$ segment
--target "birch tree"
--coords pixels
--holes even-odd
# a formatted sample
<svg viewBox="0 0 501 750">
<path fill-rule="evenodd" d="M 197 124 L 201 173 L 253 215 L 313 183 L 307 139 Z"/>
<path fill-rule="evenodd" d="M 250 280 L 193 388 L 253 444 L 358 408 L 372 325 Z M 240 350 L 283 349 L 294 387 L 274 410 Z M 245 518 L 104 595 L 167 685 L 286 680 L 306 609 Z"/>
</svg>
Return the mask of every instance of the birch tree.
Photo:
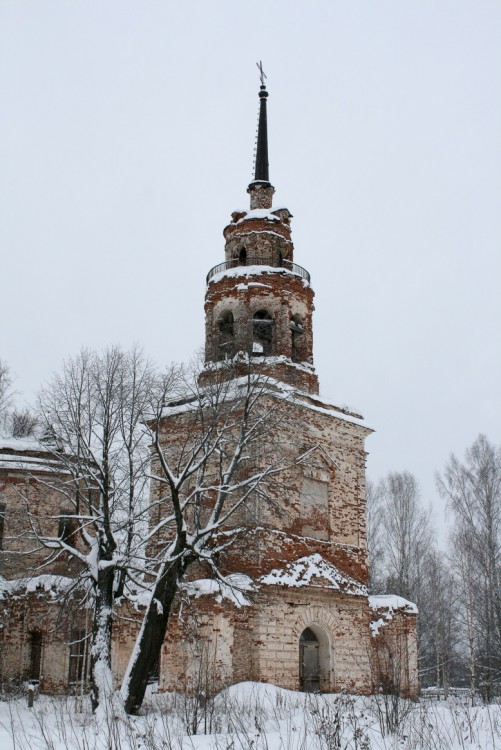
<svg viewBox="0 0 501 750">
<path fill-rule="evenodd" d="M 9 367 L 6 362 L 0 359 L 0 427 L 1 427 L 6 415 L 7 410 L 11 403 L 12 397 L 12 393 L 11 389 L 13 380 L 10 371 Z"/>
<path fill-rule="evenodd" d="M 475 691 L 478 685 L 477 674 L 477 668 L 478 634 L 475 620 L 478 578 L 475 560 L 475 553 L 471 543 L 471 536 L 467 528 L 463 525 L 457 525 L 450 537 L 450 552 L 451 568 L 455 578 L 458 595 L 457 618 L 463 642 L 463 659 L 468 683 L 471 690 Z"/>
<path fill-rule="evenodd" d="M 423 575 L 423 564 L 427 551 L 431 548 L 433 539 L 428 512 L 422 507 L 417 480 L 410 472 L 390 472 L 380 483 L 378 490 L 382 507 L 381 512 L 385 553 L 386 588 L 394 593 L 411 600 L 419 600 Z"/>
<path fill-rule="evenodd" d="M 382 487 L 381 483 L 377 483 L 367 480 L 366 485 L 366 523 L 367 543 L 369 562 L 369 592 L 372 594 L 382 593 L 385 589 L 385 572 L 384 568 L 385 560 L 385 540 L 383 530 L 383 516 Z"/>
<path fill-rule="evenodd" d="M 486 699 L 490 699 L 493 685 L 501 679 L 501 450 L 490 443 L 485 435 L 479 435 L 467 452 L 462 463 L 455 455 L 451 456 L 442 474 L 437 476 L 438 490 L 447 500 L 454 514 L 456 539 L 461 542 L 461 553 L 456 555 L 456 564 L 461 573 L 465 601 L 470 609 L 466 614 L 470 645 L 470 659 L 476 663 L 470 663 L 470 675 L 481 689 Z"/>
<path fill-rule="evenodd" d="M 421 588 L 419 608 L 420 616 L 419 631 L 420 679 L 422 685 L 435 685 L 443 690 L 445 695 L 457 673 L 460 662 L 460 646 L 461 634 L 458 623 L 459 590 L 445 552 L 431 548 L 426 555 L 423 566 L 423 584 Z"/>
<path fill-rule="evenodd" d="M 434 608 L 440 606 L 433 600 L 432 591 L 438 592 L 441 579 L 435 563 L 435 541 L 430 522 L 430 514 L 423 507 L 416 478 L 408 471 L 390 473 L 369 490 L 369 506 L 368 510 L 369 532 L 368 537 L 369 557 L 372 567 L 370 580 L 372 585 L 376 584 L 380 593 L 396 594 L 416 603 L 418 607 L 418 654 L 420 673 L 426 677 L 431 665 L 436 674 L 437 659 L 443 662 L 442 649 L 437 657 L 435 639 L 436 633 L 444 634 L 434 615 Z"/>
</svg>

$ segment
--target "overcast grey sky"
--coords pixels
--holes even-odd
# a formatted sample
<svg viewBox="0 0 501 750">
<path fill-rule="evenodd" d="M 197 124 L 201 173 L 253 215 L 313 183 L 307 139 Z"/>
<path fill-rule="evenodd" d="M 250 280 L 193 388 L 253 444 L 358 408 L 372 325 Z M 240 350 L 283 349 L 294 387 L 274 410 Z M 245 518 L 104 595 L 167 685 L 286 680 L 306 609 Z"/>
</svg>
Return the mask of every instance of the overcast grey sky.
<svg viewBox="0 0 501 750">
<path fill-rule="evenodd" d="M 193 2 L 105 0 L 0 0 L 0 218 L 2 315 L 0 353 L 17 375 L 17 387 L 27 401 L 65 358 L 85 347 L 139 343 L 158 364 L 187 359 L 203 342 L 203 300 L 206 270 L 224 259 L 222 231 L 233 209 L 247 206 L 258 106 L 258 59 L 268 74 L 270 170 L 278 204 L 286 205 L 294 215 L 295 260 L 310 271 L 316 296 L 315 360 L 324 396 L 359 407 L 377 432 L 368 441 L 368 475 L 375 480 L 390 470 L 410 470 L 420 479 L 425 500 L 436 502 L 433 474 L 453 451 L 461 454 L 480 432 L 501 443 L 500 249 L 501 231 L 501 2 L 455 0 L 362 2 L 314 1 Z"/>
</svg>

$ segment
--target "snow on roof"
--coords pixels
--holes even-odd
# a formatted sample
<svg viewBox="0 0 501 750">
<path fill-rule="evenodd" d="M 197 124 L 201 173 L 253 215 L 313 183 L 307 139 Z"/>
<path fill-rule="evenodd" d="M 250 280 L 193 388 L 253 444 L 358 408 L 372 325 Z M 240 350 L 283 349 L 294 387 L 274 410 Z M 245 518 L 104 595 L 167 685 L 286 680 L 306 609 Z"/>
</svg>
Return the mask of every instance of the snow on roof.
<svg viewBox="0 0 501 750">
<path fill-rule="evenodd" d="M 280 221 L 280 217 L 277 216 L 271 213 L 269 209 L 254 209 L 248 211 L 241 219 L 237 220 L 236 224 L 239 224 L 244 221 L 255 219 L 265 219 L 271 221 Z"/>
<path fill-rule="evenodd" d="M 271 273 L 288 274 L 292 274 L 292 271 L 284 267 L 276 267 L 264 265 L 250 265 L 248 266 L 239 266 L 222 271 L 216 274 L 209 280 L 209 284 L 219 280 L 225 277 L 229 278 L 246 277 Z"/>
<path fill-rule="evenodd" d="M 269 389 L 271 394 L 274 385 L 277 392 L 282 392 L 284 396 L 290 398 L 290 402 L 336 418 L 353 424 L 361 426 L 369 432 L 374 430 L 364 423 L 362 415 L 348 411 L 346 406 L 338 406 L 316 394 L 300 391 L 287 383 L 269 378 Z M 307 363 L 300 363 L 304 366 Z"/>
<path fill-rule="evenodd" d="M 0 450 L 13 450 L 22 452 L 27 451 L 35 451 L 40 452 L 46 450 L 35 437 L 16 438 L 14 437 L 4 437 L 0 436 Z"/>
<path fill-rule="evenodd" d="M 245 290 L 246 290 L 251 287 L 255 287 L 272 288 L 272 286 L 268 284 L 265 284 L 257 282 L 248 282 L 247 284 L 243 283 L 237 284 L 236 289 L 240 291 Z"/>
<path fill-rule="evenodd" d="M 68 591 L 75 583 L 75 579 L 67 577 L 47 574 L 31 577 L 32 578 L 8 580 L 0 576 L 0 599 L 4 599 L 7 596 L 17 596 L 35 592 L 43 592 L 48 593 L 53 598 L 64 592 Z"/>
<path fill-rule="evenodd" d="M 231 601 L 238 607 L 250 605 L 250 601 L 245 595 L 244 591 L 251 591 L 253 587 L 251 578 L 244 574 L 234 573 L 225 577 L 224 581 L 212 579 L 199 579 L 183 583 L 181 588 L 189 596 L 196 598 L 207 595 L 215 596 L 217 602 L 219 603 L 224 599 Z"/>
<path fill-rule="evenodd" d="M 367 596 L 367 589 L 365 585 L 350 577 L 343 575 L 336 566 L 325 560 L 318 552 L 287 564 L 284 569 L 274 569 L 268 574 L 260 577 L 259 582 L 265 585 L 281 585 L 289 587 L 299 587 L 308 586 L 338 590 L 351 595 Z"/>
<path fill-rule="evenodd" d="M 270 208 L 251 209 L 245 208 L 238 208 L 233 210 L 230 214 L 246 214 L 255 218 L 263 218 L 267 213 L 273 214 L 277 212 L 286 211 L 290 213 L 289 209 L 284 206 L 274 206 Z"/>
<path fill-rule="evenodd" d="M 370 609 L 379 615 L 378 619 L 372 620 L 370 624 L 371 631 L 373 636 L 377 636 L 381 627 L 388 625 L 393 618 L 396 612 L 400 611 L 411 614 L 418 614 L 418 609 L 416 604 L 402 597 L 395 595 L 371 595 L 368 599 Z"/>
<path fill-rule="evenodd" d="M 371 609 L 376 610 L 386 609 L 394 611 L 401 610 L 411 613 L 416 614 L 419 612 L 416 604 L 402 597 L 395 595 L 371 595 L 369 598 L 369 605 Z"/>
<path fill-rule="evenodd" d="M 10 437 L 0 437 L 0 469 L 9 470 L 17 470 L 26 472 L 55 471 L 62 472 L 60 461 L 54 455 L 54 446 L 50 447 L 40 441 L 35 437 L 18 438 Z"/>
<path fill-rule="evenodd" d="M 338 409 L 347 414 L 360 419 L 363 419 L 362 411 L 357 407 L 352 404 L 348 404 L 344 403 L 337 406 Z M 332 405 L 335 400 L 333 396 L 329 393 L 323 392 L 322 396 L 316 395 L 315 398 L 316 400 L 325 405 Z"/>
<path fill-rule="evenodd" d="M 246 229 L 242 229 L 242 231 L 232 233 L 232 239 L 240 237 L 247 237 L 251 234 L 261 234 L 272 235 L 278 237 L 282 240 L 289 244 L 292 244 L 291 240 L 284 238 L 283 234 L 277 232 L 272 229 L 268 229 L 256 230 L 252 228 Z"/>
<path fill-rule="evenodd" d="M 266 357 L 266 364 L 279 364 L 284 363 L 295 368 L 299 370 L 308 372 L 312 374 L 315 370 L 314 366 L 309 362 L 305 361 L 301 362 L 296 362 L 289 358 L 284 355 L 278 355 L 274 356 L 270 356 Z"/>
<path fill-rule="evenodd" d="M 373 432 L 372 428 L 365 423 L 361 415 L 347 411 L 347 407 L 338 406 L 317 395 L 297 390 L 292 386 L 268 375 L 264 381 L 262 375 L 256 374 L 255 377 L 263 382 L 263 394 L 288 399 L 291 404 L 295 404 L 349 423 L 363 427 L 368 432 Z M 192 410 L 200 407 L 200 400 L 194 395 L 193 397 L 164 408 L 162 412 L 163 416 L 170 415 Z M 233 363 L 241 362 L 256 363 L 256 358 L 239 351 L 231 361 L 207 362 L 204 369 L 213 371 L 226 368 Z M 240 398 L 243 390 L 247 388 L 249 382 L 247 376 L 231 379 L 232 388 L 228 388 L 226 399 Z M 258 360 L 260 365 L 276 364 L 282 361 L 306 371 L 315 371 L 309 363 L 294 363 L 283 355 L 275 357 L 264 357 Z"/>
<path fill-rule="evenodd" d="M 46 458 L 38 458 L 34 457 L 18 456 L 10 454 L 4 455 L 0 454 L 0 469 L 13 471 L 14 470 L 26 472 L 48 472 L 61 474 L 65 474 L 69 473 L 67 469 L 62 468 L 60 462 Z"/>
</svg>

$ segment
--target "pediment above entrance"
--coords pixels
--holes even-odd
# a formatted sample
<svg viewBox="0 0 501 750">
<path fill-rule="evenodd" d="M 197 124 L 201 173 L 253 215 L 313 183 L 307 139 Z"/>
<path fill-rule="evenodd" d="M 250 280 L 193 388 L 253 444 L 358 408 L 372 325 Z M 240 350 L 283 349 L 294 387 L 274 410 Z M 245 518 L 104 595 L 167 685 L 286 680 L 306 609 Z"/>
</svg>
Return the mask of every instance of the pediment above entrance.
<svg viewBox="0 0 501 750">
<path fill-rule="evenodd" d="M 264 585 L 277 585 L 295 588 L 304 587 L 313 587 L 333 589 L 345 594 L 360 596 L 367 596 L 367 587 L 362 583 L 350 577 L 343 575 L 335 565 L 327 561 L 318 552 L 286 564 L 283 568 L 276 568 L 266 575 L 261 576 L 257 582 Z"/>
</svg>

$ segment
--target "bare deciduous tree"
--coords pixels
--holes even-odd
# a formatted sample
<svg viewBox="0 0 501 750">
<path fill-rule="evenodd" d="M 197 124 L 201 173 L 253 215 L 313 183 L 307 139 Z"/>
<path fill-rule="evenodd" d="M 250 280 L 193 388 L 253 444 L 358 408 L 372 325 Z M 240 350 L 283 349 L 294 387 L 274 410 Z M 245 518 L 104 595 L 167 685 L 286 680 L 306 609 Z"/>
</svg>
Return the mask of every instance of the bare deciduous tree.
<svg viewBox="0 0 501 750">
<path fill-rule="evenodd" d="M 145 612 L 137 642 L 123 681 L 122 694 L 127 712 L 135 712 L 142 703 L 150 671 L 159 657 L 175 595 L 189 566 L 197 560 L 208 567 L 212 576 L 224 586 L 236 585 L 220 574 L 218 559 L 243 530 L 234 518 L 252 499 L 273 503 L 280 476 L 285 467 L 277 425 L 286 413 L 284 395 L 273 391 L 268 378 L 253 375 L 250 369 L 245 377 L 233 378 L 232 365 L 220 368 L 220 377 L 202 389 L 191 383 L 191 394 L 184 402 L 161 408 L 151 426 L 154 434 L 153 445 L 154 491 L 158 498 L 158 524 L 149 531 L 148 540 L 156 543 L 156 575 L 149 604 Z"/>
<path fill-rule="evenodd" d="M 13 381 L 9 367 L 6 362 L 0 359 L 0 426 L 9 406 L 11 405 L 12 395 L 11 389 Z"/>
<path fill-rule="evenodd" d="M 437 476 L 438 490 L 447 499 L 455 517 L 455 540 L 461 545 L 455 554 L 455 563 L 463 586 L 467 629 L 470 646 L 470 675 L 487 699 L 491 697 L 492 688 L 501 678 L 501 450 L 490 443 L 484 435 L 480 435 L 466 452 L 464 463 L 452 454 L 442 474 Z"/>
<path fill-rule="evenodd" d="M 227 590 L 235 586 L 235 581 L 223 578 L 217 560 L 242 531 L 242 512 L 251 499 L 271 503 L 284 463 L 275 426 L 284 413 L 287 395 L 272 388 L 268 379 L 251 374 L 237 378 L 231 364 L 220 366 L 211 383 L 199 389 L 197 378 L 176 367 L 159 376 L 138 351 L 126 352 L 113 347 L 100 354 L 86 351 L 65 363 L 62 373 L 43 389 L 39 398 L 39 421 L 46 445 L 51 445 L 60 470 L 51 477 L 40 480 L 51 497 L 59 497 L 60 509 L 42 521 L 26 501 L 34 538 L 47 552 L 43 566 L 46 570 L 61 559 L 72 559 L 78 571 L 74 583 L 87 591 L 94 601 L 91 643 L 91 697 L 93 709 L 106 705 L 112 693 L 111 652 L 112 628 L 117 602 L 143 588 L 142 600 L 147 602 L 138 638 L 123 682 L 122 693 L 126 710 L 132 713 L 141 705 L 150 672 L 158 658 L 175 596 L 190 565 L 200 561 Z M 62 522 L 71 520 L 71 534 Z"/>
<path fill-rule="evenodd" d="M 33 436 L 37 425 L 37 417 L 27 409 L 22 410 L 14 409 L 9 419 L 10 425 L 10 431 L 13 437 L 20 438 Z"/>
<path fill-rule="evenodd" d="M 378 489 L 381 505 L 381 512 L 385 552 L 386 587 L 394 593 L 408 599 L 418 599 L 421 587 L 423 562 L 426 554 L 431 547 L 433 538 L 429 518 L 429 513 L 424 510 L 421 503 L 418 484 L 414 476 L 409 471 L 389 473 L 380 483 Z"/>
<path fill-rule="evenodd" d="M 473 692 L 477 689 L 477 637 L 475 617 L 477 590 L 476 591 L 477 577 L 474 551 L 471 544 L 471 538 L 467 528 L 463 526 L 459 526 L 454 529 L 449 541 L 450 549 L 451 570 L 455 578 L 458 592 L 457 605 L 457 620 L 462 632 L 462 638 L 465 643 L 463 650 L 465 656 L 467 679 L 467 683 Z"/>
<path fill-rule="evenodd" d="M 383 506 L 381 493 L 382 489 L 381 482 L 377 484 L 367 479 L 366 486 L 366 518 L 367 544 L 369 559 L 369 592 L 374 594 L 381 593 L 385 590 L 385 572 L 384 568 L 385 560 L 385 540 L 383 530 Z"/>
<path fill-rule="evenodd" d="M 370 579 L 373 592 L 397 594 L 418 604 L 418 653 L 420 673 L 426 677 L 431 665 L 436 673 L 436 662 L 444 663 L 449 659 L 441 654 L 437 657 L 433 628 L 447 627 L 445 623 L 438 624 L 433 616 L 436 608 L 442 606 L 434 600 L 431 593 L 439 587 L 438 572 L 433 563 L 435 552 L 435 541 L 430 522 L 430 513 L 423 508 L 417 481 L 413 475 L 406 471 L 390 473 L 375 485 L 369 484 L 368 503 L 368 540 L 369 558 L 372 567 Z"/>
<path fill-rule="evenodd" d="M 421 615 L 419 626 L 420 641 L 419 645 L 421 685 L 425 686 L 435 684 L 447 696 L 452 680 L 457 674 L 460 648 L 459 646 L 461 634 L 458 626 L 458 589 L 445 552 L 432 548 L 427 552 L 423 565 L 423 584 L 421 588 L 419 608 Z"/>
<path fill-rule="evenodd" d="M 94 711 L 112 692 L 112 680 L 110 664 L 111 638 L 114 602 L 123 595 L 130 569 L 142 565 L 143 550 L 142 531 L 146 526 L 147 477 L 145 467 L 149 459 L 143 422 L 157 376 L 138 350 L 126 352 L 114 347 L 101 354 L 86 351 L 65 363 L 61 374 L 42 390 L 39 399 L 39 420 L 48 444 L 52 444 L 61 470 L 53 478 L 44 481 L 46 490 L 59 500 L 61 509 L 54 519 L 51 531 L 41 526 L 39 518 L 32 516 L 32 529 L 38 541 L 48 552 L 45 568 L 61 558 L 72 558 L 80 570 L 75 580 L 75 586 L 81 585 L 89 591 L 94 603 L 92 629 L 91 664 L 91 698 Z M 61 522 L 70 517 L 72 526 L 71 533 L 60 532 Z M 175 382 L 175 372 L 170 372 L 170 381 Z M 163 380 L 168 388 L 169 377 Z"/>
</svg>

